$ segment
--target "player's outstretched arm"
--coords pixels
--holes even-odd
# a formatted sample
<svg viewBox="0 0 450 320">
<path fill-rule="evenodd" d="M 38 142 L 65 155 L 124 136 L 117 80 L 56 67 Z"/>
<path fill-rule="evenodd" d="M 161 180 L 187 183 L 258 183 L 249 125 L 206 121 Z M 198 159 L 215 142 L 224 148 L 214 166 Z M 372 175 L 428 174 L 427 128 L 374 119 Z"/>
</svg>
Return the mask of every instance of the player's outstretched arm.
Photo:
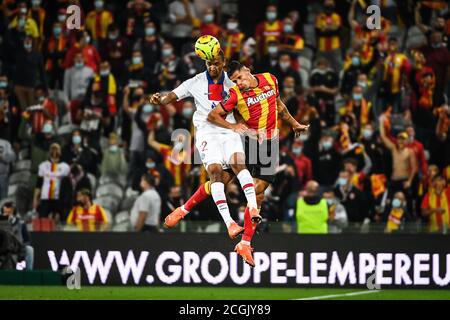
<svg viewBox="0 0 450 320">
<path fill-rule="evenodd" d="M 178 99 L 177 95 L 173 92 L 169 92 L 169 93 L 163 96 L 159 93 L 152 94 L 148 99 L 151 104 L 160 105 L 166 105 L 177 101 Z"/>
<path fill-rule="evenodd" d="M 307 131 L 309 127 L 309 125 L 303 125 L 298 123 L 292 116 L 285 105 L 282 101 L 280 97 L 278 97 L 277 100 L 277 111 L 280 116 L 280 118 L 289 124 L 292 128 L 295 133 L 296 136 L 300 135 L 300 133 Z"/>
<path fill-rule="evenodd" d="M 248 129 L 246 125 L 242 123 L 238 123 L 234 124 L 227 121 L 223 117 L 227 115 L 227 111 L 222 107 L 222 104 L 219 104 L 213 109 L 209 112 L 207 120 L 212 123 L 220 127 L 232 130 L 239 133 L 245 133 Z"/>
</svg>

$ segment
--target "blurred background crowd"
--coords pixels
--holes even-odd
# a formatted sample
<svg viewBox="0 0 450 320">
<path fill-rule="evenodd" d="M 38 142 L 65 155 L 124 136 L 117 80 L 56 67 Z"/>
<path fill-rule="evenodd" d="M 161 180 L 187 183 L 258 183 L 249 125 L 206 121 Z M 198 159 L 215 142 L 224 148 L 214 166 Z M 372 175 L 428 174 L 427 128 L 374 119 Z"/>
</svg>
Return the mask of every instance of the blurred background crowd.
<svg viewBox="0 0 450 320">
<path fill-rule="evenodd" d="M 162 108 L 149 104 L 145 97 L 153 92 L 168 92 L 190 77 L 205 70 L 204 62 L 195 56 L 193 44 L 200 35 L 209 34 L 218 38 L 227 59 L 238 59 L 255 73 L 270 72 L 278 78 L 282 99 L 298 122 L 311 125 L 308 134 L 295 139 L 290 129 L 280 122 L 280 164 L 275 182 L 267 191 L 262 213 L 268 230 L 272 221 L 283 221 L 287 231 L 312 232 L 340 232 L 378 226 L 385 232 L 400 230 L 411 223 L 431 232 L 445 232 L 450 225 L 450 145 L 449 141 L 450 112 L 448 101 L 450 90 L 450 13 L 446 1 L 376 0 L 273 1 L 165 0 L 155 1 L 83 0 L 2 0 L 0 14 L 0 198 L 3 210 L 22 218 L 35 230 L 52 230 L 71 225 L 80 230 L 157 230 L 165 216 L 185 201 L 208 176 L 201 165 L 180 164 L 171 155 L 172 148 L 171 133 L 180 128 L 193 132 L 191 120 L 195 107 L 190 99 Z M 237 184 L 232 183 L 226 187 L 231 213 L 237 221 L 243 217 L 245 199 Z M 205 201 L 185 219 L 202 221 L 221 220 L 213 201 Z M 68 30 L 66 8 L 73 3 L 81 8 L 81 30 Z M 381 8 L 380 29 L 369 29 L 365 8 L 372 3 Z M 307 206 L 327 202 L 324 213 L 309 219 Z"/>
</svg>

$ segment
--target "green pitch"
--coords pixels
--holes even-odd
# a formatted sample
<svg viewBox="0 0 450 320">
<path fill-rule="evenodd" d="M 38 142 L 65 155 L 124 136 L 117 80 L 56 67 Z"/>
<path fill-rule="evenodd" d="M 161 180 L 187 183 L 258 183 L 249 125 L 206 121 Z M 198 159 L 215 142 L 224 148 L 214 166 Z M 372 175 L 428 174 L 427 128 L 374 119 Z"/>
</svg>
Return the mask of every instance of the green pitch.
<svg viewBox="0 0 450 320">
<path fill-rule="evenodd" d="M 383 289 L 379 291 L 351 289 L 315 289 L 293 288 L 249 288 L 199 287 L 154 287 L 150 288 L 138 287 L 95 287 L 85 286 L 78 290 L 70 290 L 64 287 L 48 286 L 0 286 L 0 299 L 116 299 L 151 299 L 174 300 L 178 299 L 201 300 L 232 300 L 236 299 L 263 300 L 272 300 L 279 299 L 283 300 L 298 299 L 353 299 L 375 300 L 398 299 L 417 299 L 450 300 L 450 290 L 395 290 Z"/>
</svg>

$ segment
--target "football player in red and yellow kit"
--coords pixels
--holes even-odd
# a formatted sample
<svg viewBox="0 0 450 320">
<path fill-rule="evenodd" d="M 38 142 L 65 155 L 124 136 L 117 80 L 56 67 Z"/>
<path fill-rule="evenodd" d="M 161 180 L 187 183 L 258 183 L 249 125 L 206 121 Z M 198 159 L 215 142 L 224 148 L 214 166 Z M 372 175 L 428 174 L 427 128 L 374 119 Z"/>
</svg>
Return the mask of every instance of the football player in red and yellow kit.
<svg viewBox="0 0 450 320">
<path fill-rule="evenodd" d="M 279 116 L 291 126 L 297 136 L 310 126 L 300 124 L 291 116 L 279 95 L 278 82 L 275 76 L 269 73 L 251 74 L 250 70 L 237 61 L 233 61 L 229 63 L 228 72 L 229 78 L 237 85 L 230 89 L 228 96 L 215 108 L 208 114 L 208 121 L 218 126 L 246 134 L 246 164 L 252 175 L 257 195 L 257 204 L 259 209 L 264 198 L 264 192 L 275 177 L 275 171 L 278 164 L 278 134 L 277 121 Z M 251 216 L 247 207 L 244 216 L 244 232 L 241 242 L 234 248 L 248 264 L 254 265 L 251 251 L 250 242 L 259 221 Z M 234 110 L 242 117 L 240 123 L 233 124 L 226 121 L 225 116 Z"/>
</svg>

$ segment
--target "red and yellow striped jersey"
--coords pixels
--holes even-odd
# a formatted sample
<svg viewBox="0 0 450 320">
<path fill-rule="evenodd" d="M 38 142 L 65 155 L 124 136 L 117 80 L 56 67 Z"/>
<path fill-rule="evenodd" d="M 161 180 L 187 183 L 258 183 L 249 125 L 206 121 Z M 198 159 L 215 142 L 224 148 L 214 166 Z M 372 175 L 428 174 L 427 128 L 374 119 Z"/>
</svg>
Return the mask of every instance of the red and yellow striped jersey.
<svg viewBox="0 0 450 320">
<path fill-rule="evenodd" d="M 96 204 L 92 204 L 87 210 L 81 206 L 75 206 L 71 211 L 67 219 L 67 223 L 76 225 L 80 231 L 95 231 L 100 230 L 100 226 L 104 224 L 108 223 L 106 214 L 104 210 L 100 205 Z"/>
<path fill-rule="evenodd" d="M 242 117 L 249 128 L 258 131 L 258 134 L 264 135 L 269 139 L 277 135 L 277 99 L 279 96 L 278 82 L 275 76 L 269 73 L 265 73 L 261 74 L 256 74 L 255 76 L 258 82 L 258 87 L 244 91 L 242 91 L 236 86 L 231 88 L 227 97 L 222 102 L 222 107 L 228 112 L 232 111 L 235 107 Z"/>
<path fill-rule="evenodd" d="M 329 51 L 339 49 L 341 45 L 340 43 L 339 30 L 342 25 L 342 21 L 341 17 L 336 13 L 332 13 L 330 16 L 324 13 L 320 13 L 316 18 L 315 24 L 316 32 L 318 36 L 318 51 Z"/>
<path fill-rule="evenodd" d="M 442 193 L 438 195 L 434 189 L 433 189 L 426 193 L 421 205 L 421 209 L 435 209 L 440 208 L 444 210 L 443 214 L 436 213 L 432 213 L 429 218 L 429 223 L 428 227 L 430 232 L 435 232 L 440 231 L 444 228 L 448 229 L 450 226 L 450 188 L 446 188 Z"/>
<path fill-rule="evenodd" d="M 411 65 L 406 55 L 399 53 L 393 53 L 395 54 L 390 54 L 385 58 L 384 65 L 384 74 L 383 81 L 388 83 L 392 94 L 400 93 L 401 88 L 401 81 L 402 75 L 406 76 L 409 74 Z"/>
</svg>

